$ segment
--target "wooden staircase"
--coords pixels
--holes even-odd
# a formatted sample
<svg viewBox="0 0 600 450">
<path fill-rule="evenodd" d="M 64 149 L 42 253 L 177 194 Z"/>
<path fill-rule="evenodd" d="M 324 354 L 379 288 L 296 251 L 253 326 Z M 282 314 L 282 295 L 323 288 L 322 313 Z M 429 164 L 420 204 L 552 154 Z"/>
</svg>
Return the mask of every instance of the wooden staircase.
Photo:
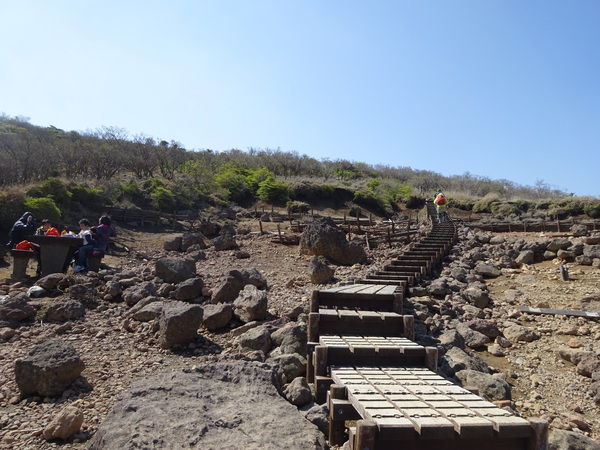
<svg viewBox="0 0 600 450">
<path fill-rule="evenodd" d="M 538 419 L 525 419 L 517 417 L 437 374 L 438 351 L 436 347 L 424 347 L 414 342 L 414 316 L 403 314 L 403 301 L 409 287 L 429 275 L 439 266 L 457 240 L 456 228 L 450 220 L 439 224 L 433 222 L 431 232 L 419 242 L 414 242 L 403 255 L 380 270 L 355 283 L 313 292 L 309 318 L 307 380 L 314 385 L 314 395 L 319 403 L 327 402 L 329 407 L 329 445 L 342 445 L 348 438 L 351 449 L 380 449 L 499 450 L 544 450 L 547 443 L 548 422 Z M 435 207 L 428 202 L 428 215 L 435 218 Z"/>
</svg>

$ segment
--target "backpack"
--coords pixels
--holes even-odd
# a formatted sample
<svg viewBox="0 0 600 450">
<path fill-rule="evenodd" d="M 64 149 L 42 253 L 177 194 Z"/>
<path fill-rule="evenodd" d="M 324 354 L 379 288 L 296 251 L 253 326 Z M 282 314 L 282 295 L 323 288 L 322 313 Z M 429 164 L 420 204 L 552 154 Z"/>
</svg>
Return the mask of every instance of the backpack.
<svg viewBox="0 0 600 450">
<path fill-rule="evenodd" d="M 26 240 L 19 242 L 15 247 L 16 250 L 24 250 L 33 251 L 34 249 L 30 242 Z"/>
<path fill-rule="evenodd" d="M 446 200 L 443 194 L 440 193 L 436 198 L 436 199 L 434 202 L 435 204 L 440 205 L 444 205 L 446 204 Z"/>
</svg>

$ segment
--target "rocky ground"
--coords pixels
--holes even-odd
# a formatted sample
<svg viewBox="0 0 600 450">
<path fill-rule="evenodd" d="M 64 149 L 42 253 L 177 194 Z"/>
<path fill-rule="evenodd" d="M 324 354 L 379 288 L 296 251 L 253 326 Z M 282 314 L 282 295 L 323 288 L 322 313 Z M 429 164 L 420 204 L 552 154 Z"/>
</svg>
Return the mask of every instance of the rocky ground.
<svg viewBox="0 0 600 450">
<path fill-rule="evenodd" d="M 600 320 L 560 315 L 545 315 L 519 314 L 517 306 L 524 306 L 572 310 L 581 310 L 581 298 L 597 294 L 600 289 L 600 269 L 567 262 L 570 281 L 563 282 L 560 271 L 560 263 L 556 259 L 513 269 L 504 269 L 501 277 L 486 281 L 497 310 L 498 320 L 510 318 L 537 331 L 541 338 L 530 342 L 517 343 L 506 351 L 506 356 L 494 356 L 486 352 L 478 352 L 488 363 L 508 375 L 507 380 L 511 385 L 517 411 L 526 416 L 538 416 L 550 420 L 553 427 L 563 429 L 581 428 L 596 440 L 600 439 L 600 405 L 594 402 L 588 388 L 593 380 L 577 374 L 575 365 L 559 356 L 558 349 L 567 348 L 593 352 L 600 357 Z M 520 233 L 517 237 L 521 239 L 538 240 L 542 238 L 539 234 Z"/>
<path fill-rule="evenodd" d="M 88 308 L 84 319 L 64 324 L 37 322 L 31 326 L 18 328 L 15 335 L 0 344 L 0 448 L 51 448 L 82 449 L 114 404 L 118 394 L 135 380 L 163 371 L 197 366 L 219 354 L 232 352 L 233 332 L 230 328 L 215 334 L 201 329 L 201 337 L 185 348 L 176 351 L 159 349 L 154 331 L 148 324 L 129 321 L 124 315 L 128 307 L 122 303 L 99 300 Z M 485 351 L 476 352 L 511 384 L 515 410 L 525 416 L 541 416 L 551 420 L 554 428 L 577 429 L 596 440 L 600 439 L 600 409 L 586 388 L 592 380 L 577 374 L 574 366 L 557 355 L 558 345 L 597 352 L 600 347 L 600 326 L 597 320 L 560 316 L 536 316 L 517 313 L 517 306 L 541 306 L 555 308 L 579 309 L 579 299 L 599 291 L 600 269 L 568 263 L 572 281 L 561 282 L 559 266 L 550 261 L 514 269 L 504 269 L 501 276 L 486 281 L 494 305 L 490 318 L 499 322 L 511 320 L 536 329 L 541 337 L 533 342 L 517 343 L 505 350 L 505 356 L 495 356 Z M 257 268 L 268 281 L 269 314 L 274 318 L 282 316 L 300 305 L 307 306 L 313 288 L 308 271 L 310 256 L 299 256 L 298 247 L 277 244 L 272 234 L 258 235 L 256 223 L 248 223 L 251 233 L 237 237 L 240 248 L 250 256 L 242 259 L 233 251 L 205 250 L 206 258 L 197 262 L 197 271 L 208 288 L 216 287 L 221 276 L 232 269 Z M 86 365 L 82 378 L 58 399 L 34 397 L 21 399 L 14 378 L 14 361 L 25 356 L 37 344 L 57 336 L 73 343 Z M 104 258 L 107 266 L 130 269 L 151 280 L 153 260 L 167 253 L 161 248 L 164 242 L 182 233 L 122 228 L 118 239 L 115 253 Z M 84 412 L 84 423 L 80 431 L 67 442 L 46 442 L 41 435 L 45 426 L 66 404 L 77 404 Z M 369 250 L 369 264 L 336 268 L 336 282 L 362 277 L 384 263 L 399 249 Z M 0 291 L 20 289 L 20 285 L 0 281 Z M 3 265 L 0 269 L 0 280 L 8 278 L 11 268 Z M 518 234 L 520 239 L 540 239 L 539 235 Z M 22 290 L 26 289 L 31 283 L 23 283 Z"/>
</svg>

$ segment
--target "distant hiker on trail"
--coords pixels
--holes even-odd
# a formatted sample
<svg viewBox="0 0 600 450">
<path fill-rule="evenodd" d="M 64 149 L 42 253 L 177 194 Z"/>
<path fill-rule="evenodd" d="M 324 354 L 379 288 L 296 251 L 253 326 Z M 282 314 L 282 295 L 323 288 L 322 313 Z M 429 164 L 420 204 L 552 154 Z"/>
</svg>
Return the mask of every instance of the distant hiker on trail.
<svg viewBox="0 0 600 450">
<path fill-rule="evenodd" d="M 27 240 L 29 236 L 33 235 L 35 231 L 35 219 L 34 215 L 30 212 L 25 212 L 20 219 L 15 222 L 9 233 L 10 241 L 8 244 L 9 248 L 13 249 L 19 243 L 24 240 Z"/>
<path fill-rule="evenodd" d="M 446 215 L 445 211 L 447 203 L 445 196 L 439 188 L 435 195 L 434 199 L 434 203 L 436 206 L 437 217 L 438 223 L 441 223 L 444 219 Z"/>
</svg>

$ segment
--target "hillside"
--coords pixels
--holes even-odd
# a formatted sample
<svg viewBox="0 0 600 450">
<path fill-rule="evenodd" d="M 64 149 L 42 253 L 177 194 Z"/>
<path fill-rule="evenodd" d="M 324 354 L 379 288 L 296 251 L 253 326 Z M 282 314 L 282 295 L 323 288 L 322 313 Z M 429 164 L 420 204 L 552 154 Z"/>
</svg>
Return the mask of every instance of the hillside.
<svg viewBox="0 0 600 450">
<path fill-rule="evenodd" d="M 0 435 L 3 448 L 54 448 L 40 437 L 42 429 L 65 404 L 74 404 L 84 412 L 84 426 L 62 448 L 82 449 L 114 404 L 119 393 L 134 381 L 161 371 L 189 368 L 212 361 L 215 355 L 235 354 L 233 326 L 213 333 L 203 328 L 193 345 L 177 350 L 163 350 L 158 347 L 155 329 L 151 323 L 134 321 L 126 314 L 130 306 L 118 298 L 106 299 L 96 296 L 92 301 L 87 300 L 84 317 L 66 322 L 33 322 L 12 331 L 3 327 L 0 403 Z M 563 346 L 581 350 L 596 351 L 600 330 L 597 320 L 560 316 L 530 316 L 517 313 L 518 306 L 543 306 L 552 308 L 579 309 L 579 299 L 597 293 L 600 274 L 598 267 L 569 263 L 571 282 L 561 282 L 557 262 L 551 260 L 502 270 L 501 277 L 485 280 L 493 306 L 481 309 L 481 314 L 502 329 L 512 323 L 519 323 L 536 331 L 540 338 L 531 342 L 518 342 L 503 350 L 504 357 L 481 348 L 474 352 L 489 364 L 492 372 L 512 385 L 513 409 L 524 416 L 540 416 L 551 421 L 553 429 L 577 429 L 596 440 L 600 438 L 599 407 L 590 394 L 591 379 L 576 374 L 575 366 L 557 355 L 554 349 Z M 241 259 L 236 251 L 218 251 L 210 247 L 203 251 L 205 258 L 196 262 L 197 271 L 208 290 L 214 289 L 231 269 L 256 268 L 268 281 L 269 320 L 274 320 L 291 315 L 300 306 L 306 311 L 312 290 L 320 288 L 309 281 L 309 257 L 299 255 L 297 247 L 277 244 L 269 234 L 259 235 L 256 219 L 236 221 L 236 228 L 245 232 L 237 234 L 239 249 L 249 256 Z M 32 397 L 21 399 L 14 381 L 13 361 L 26 356 L 33 346 L 57 336 L 73 343 L 86 365 L 82 381 L 78 382 L 59 399 Z M 157 229 L 147 230 L 118 226 L 119 235 L 114 253 L 104 258 L 108 269 L 100 274 L 101 285 L 117 274 L 124 286 L 151 280 L 156 258 L 170 254 L 163 249 L 164 243 L 182 233 Z M 425 304 L 426 308 L 418 308 L 418 322 L 429 339 L 449 326 L 449 317 L 433 314 L 439 305 L 446 304 L 465 322 L 477 317 L 457 300 L 450 302 L 430 296 L 422 289 L 410 298 L 408 305 Z M 401 247 L 368 249 L 368 264 L 335 267 L 335 283 L 363 277 L 392 258 Z M 482 248 L 482 235 L 461 228 L 460 241 L 440 276 L 450 279 L 452 262 L 469 261 L 474 248 Z M 18 283 L 8 280 L 9 266 L 0 267 L 0 289 L 3 293 L 25 291 L 34 280 Z M 553 235 L 516 233 L 498 235 L 506 242 L 532 242 L 553 240 Z M 69 296 L 55 295 L 31 301 L 41 311 Z M 96 276 L 68 275 L 71 284 L 95 282 Z M 276 223 L 264 222 L 265 231 L 276 231 Z"/>
</svg>

